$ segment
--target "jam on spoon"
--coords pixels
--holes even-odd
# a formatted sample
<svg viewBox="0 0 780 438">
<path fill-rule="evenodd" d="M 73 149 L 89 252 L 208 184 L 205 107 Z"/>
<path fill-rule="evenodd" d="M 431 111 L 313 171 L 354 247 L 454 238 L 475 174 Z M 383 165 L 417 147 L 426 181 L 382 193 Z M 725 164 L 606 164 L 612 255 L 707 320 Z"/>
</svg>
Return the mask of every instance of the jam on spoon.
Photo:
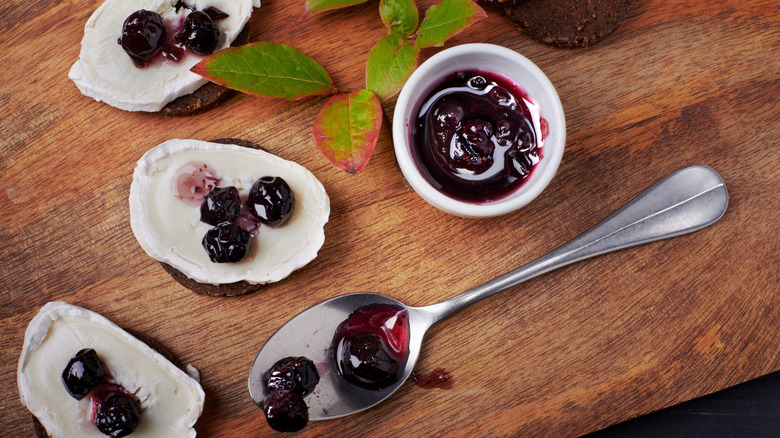
<svg viewBox="0 0 780 438">
<path fill-rule="evenodd" d="M 398 306 L 383 304 L 373 304 L 357 308 L 336 330 L 331 349 L 336 368 L 340 376 L 352 384 L 371 390 L 381 390 L 395 383 L 399 376 L 399 370 L 403 370 L 408 353 L 408 333 L 409 329 L 408 314 L 404 309 Z"/>
</svg>

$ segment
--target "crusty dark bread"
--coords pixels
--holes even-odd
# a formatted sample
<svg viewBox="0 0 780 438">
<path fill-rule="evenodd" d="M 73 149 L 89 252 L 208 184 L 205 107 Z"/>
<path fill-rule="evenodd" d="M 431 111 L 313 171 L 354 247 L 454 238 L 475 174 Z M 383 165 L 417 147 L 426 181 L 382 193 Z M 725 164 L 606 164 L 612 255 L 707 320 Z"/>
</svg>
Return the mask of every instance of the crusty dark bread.
<svg viewBox="0 0 780 438">
<path fill-rule="evenodd" d="M 531 37 L 545 43 L 560 47 L 585 47 L 597 43 L 616 29 L 627 16 L 635 0 L 591 0 L 587 1 L 575 0 L 523 0 L 505 8 L 506 15 L 525 33 Z"/>
<path fill-rule="evenodd" d="M 213 284 L 201 283 L 191 279 L 185 274 L 173 267 L 165 263 L 161 262 L 160 263 L 164 270 L 183 286 L 197 293 L 206 295 L 217 296 L 240 296 L 255 291 L 263 285 L 257 284 L 253 284 L 243 281 L 225 284 Z M 257 144 L 244 140 L 229 138 L 210 140 L 215 143 L 228 144 L 233 144 L 244 147 L 263 150 L 265 150 Z"/>
<path fill-rule="evenodd" d="M 218 105 L 236 92 L 230 89 L 214 83 L 208 82 L 192 93 L 180 97 L 174 100 L 161 109 L 160 113 L 170 116 L 189 116 L 203 112 Z M 248 22 L 230 46 L 238 46 L 246 44 L 249 40 L 249 24 Z"/>
<path fill-rule="evenodd" d="M 50 438 L 46 430 L 37 418 L 33 415 L 32 414 L 32 419 L 35 433 L 36 437 L 41 438 Z"/>
</svg>

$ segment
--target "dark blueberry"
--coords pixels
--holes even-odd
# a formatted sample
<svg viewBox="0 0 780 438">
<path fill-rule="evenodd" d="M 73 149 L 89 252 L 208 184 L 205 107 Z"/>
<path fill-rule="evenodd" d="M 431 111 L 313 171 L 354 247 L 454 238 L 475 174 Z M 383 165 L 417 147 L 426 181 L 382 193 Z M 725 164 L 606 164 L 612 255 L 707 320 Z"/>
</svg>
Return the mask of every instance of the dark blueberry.
<svg viewBox="0 0 780 438">
<path fill-rule="evenodd" d="M 138 427 L 140 419 L 140 407 L 138 402 L 133 396 L 119 390 L 114 391 L 108 390 L 95 394 L 95 404 L 94 423 L 100 432 L 111 437 L 124 437 L 131 433 Z"/>
<path fill-rule="evenodd" d="M 200 220 L 205 223 L 216 226 L 224 222 L 230 222 L 239 216 L 241 208 L 241 200 L 235 186 L 213 189 L 204 199 L 200 207 Z"/>
<path fill-rule="evenodd" d="M 259 179 L 254 183 L 249 193 L 247 202 L 250 212 L 261 222 L 272 227 L 277 227 L 283 225 L 291 216 L 295 202 L 295 197 L 293 192 L 285 180 L 279 177 L 270 177 L 266 176 Z"/>
<path fill-rule="evenodd" d="M 460 123 L 464 116 L 464 111 L 462 107 L 456 104 L 448 104 L 436 109 L 434 116 L 442 128 L 447 127 L 454 128 Z"/>
<path fill-rule="evenodd" d="M 224 19 L 229 17 L 229 14 L 226 13 L 212 6 L 209 6 L 202 11 L 207 14 L 213 21 L 216 21 Z"/>
<path fill-rule="evenodd" d="M 506 119 L 502 119 L 496 123 L 496 136 L 499 138 L 506 138 L 510 136 L 512 132 L 512 127 L 510 122 Z"/>
<path fill-rule="evenodd" d="M 84 397 L 101 382 L 104 376 L 104 370 L 94 349 L 82 349 L 69 361 L 62 374 L 62 379 L 66 389 L 71 396 L 80 401 Z"/>
<path fill-rule="evenodd" d="M 447 158 L 450 164 L 454 169 L 470 171 L 476 173 L 481 173 L 489 169 L 493 163 L 492 150 L 492 146 L 486 142 L 476 145 L 469 141 L 461 134 L 455 134 L 451 140 Z"/>
<path fill-rule="evenodd" d="M 522 152 L 515 149 L 509 149 L 505 155 L 505 170 L 511 175 L 517 178 L 522 178 L 528 175 L 533 165 L 533 163 L 529 157 Z"/>
<path fill-rule="evenodd" d="M 212 53 L 216 49 L 219 39 L 219 30 L 213 22 L 212 18 L 206 13 L 201 11 L 194 11 L 187 16 L 184 23 L 181 36 L 184 45 L 195 54 L 203 56 Z"/>
<path fill-rule="evenodd" d="M 224 222 L 208 230 L 202 241 L 202 245 L 207 252 L 211 261 L 217 263 L 233 263 L 242 260 L 248 252 L 250 247 L 250 234 L 239 227 L 229 222 Z"/>
<path fill-rule="evenodd" d="M 468 80 L 467 85 L 471 88 L 479 90 L 483 90 L 487 87 L 488 83 L 486 79 L 484 77 L 480 76 L 474 76 Z"/>
<path fill-rule="evenodd" d="M 266 384 L 269 391 L 285 390 L 289 391 L 293 391 L 303 396 L 307 395 L 312 391 L 319 381 L 319 375 L 312 361 L 304 357 L 287 357 L 276 362 L 269 370 L 267 376 Z"/>
<path fill-rule="evenodd" d="M 518 133 L 515 142 L 515 148 L 521 151 L 525 152 L 535 147 L 534 137 L 531 132 L 527 131 L 522 131 Z"/>
<path fill-rule="evenodd" d="M 494 86 L 488 93 L 492 101 L 493 101 L 500 106 L 504 106 L 511 107 L 514 102 L 514 99 L 510 92 L 502 87 L 498 86 Z"/>
<path fill-rule="evenodd" d="M 268 424 L 274 429 L 281 432 L 291 432 L 298 431 L 304 428 L 308 421 L 308 409 L 304 401 L 302 396 L 292 391 L 272 391 L 266 399 L 264 403 L 264 411 Z"/>
<path fill-rule="evenodd" d="M 490 142 L 490 138 L 493 134 L 493 127 L 489 122 L 478 119 L 474 119 L 467 122 L 461 131 L 465 139 L 473 146 L 479 150 L 482 154 L 487 155 L 492 153 L 492 145 Z"/>
<path fill-rule="evenodd" d="M 119 41 L 125 52 L 135 60 L 143 62 L 150 60 L 162 47 L 166 32 L 162 17 L 158 14 L 154 12 L 146 10 L 139 10 L 128 16 L 123 25 L 122 34 Z"/>
<path fill-rule="evenodd" d="M 387 350 L 379 336 L 373 333 L 366 332 L 356 334 L 343 338 L 337 347 L 336 358 L 341 376 L 347 381 L 363 388 L 375 390 L 386 388 L 396 381 L 399 368 L 399 364 Z"/>
</svg>

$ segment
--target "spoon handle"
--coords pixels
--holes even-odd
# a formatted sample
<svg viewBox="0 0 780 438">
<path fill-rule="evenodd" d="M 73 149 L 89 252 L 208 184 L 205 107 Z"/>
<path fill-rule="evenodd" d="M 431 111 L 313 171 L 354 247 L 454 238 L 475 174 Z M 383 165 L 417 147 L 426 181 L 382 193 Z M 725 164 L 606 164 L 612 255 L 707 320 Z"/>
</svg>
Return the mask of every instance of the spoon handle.
<svg viewBox="0 0 780 438">
<path fill-rule="evenodd" d="M 467 306 L 537 276 L 578 261 L 626 248 L 695 231 L 714 223 L 726 212 L 728 196 L 723 179 L 712 169 L 703 165 L 694 165 L 675 172 L 646 191 L 614 214 L 581 235 L 544 256 L 490 281 L 445 301 L 418 309 L 426 314 L 431 325 Z"/>
</svg>

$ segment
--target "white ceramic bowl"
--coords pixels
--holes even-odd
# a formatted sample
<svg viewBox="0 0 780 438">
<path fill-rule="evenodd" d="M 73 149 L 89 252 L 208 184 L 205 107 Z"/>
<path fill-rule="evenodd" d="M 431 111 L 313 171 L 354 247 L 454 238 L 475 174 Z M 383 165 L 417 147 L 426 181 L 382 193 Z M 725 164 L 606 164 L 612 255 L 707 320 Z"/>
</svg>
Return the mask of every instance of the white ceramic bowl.
<svg viewBox="0 0 780 438">
<path fill-rule="evenodd" d="M 393 138 L 396 157 L 405 178 L 416 192 L 429 203 L 446 212 L 467 217 L 489 217 L 505 214 L 523 207 L 541 193 L 555 175 L 564 151 L 566 133 L 564 113 L 560 100 L 552 84 L 543 72 L 529 60 L 513 50 L 500 46 L 488 44 L 466 44 L 447 49 L 433 56 L 425 62 L 411 75 L 399 95 L 393 116 Z M 445 77 L 459 71 L 477 69 L 490 71 L 503 75 L 516 83 L 538 107 L 542 117 L 548 122 L 549 134 L 543 143 L 543 157 L 527 180 L 515 191 L 503 198 L 482 203 L 467 202 L 455 199 L 434 188 L 423 176 L 411 155 L 412 128 L 420 102 Z"/>
</svg>

